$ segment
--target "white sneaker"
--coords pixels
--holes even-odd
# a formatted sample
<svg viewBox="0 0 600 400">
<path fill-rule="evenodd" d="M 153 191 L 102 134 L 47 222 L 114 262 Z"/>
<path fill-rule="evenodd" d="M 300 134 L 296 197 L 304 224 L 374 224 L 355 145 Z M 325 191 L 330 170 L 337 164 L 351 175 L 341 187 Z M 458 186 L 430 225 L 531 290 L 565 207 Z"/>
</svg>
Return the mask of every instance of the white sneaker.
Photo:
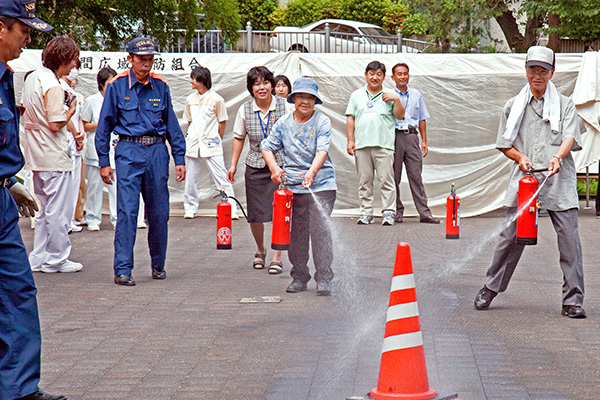
<svg viewBox="0 0 600 400">
<path fill-rule="evenodd" d="M 87 221 L 85 219 L 83 220 L 78 221 L 76 220 L 75 219 L 74 224 L 78 226 L 83 226 L 88 225 Z"/>
<path fill-rule="evenodd" d="M 185 213 L 184 218 L 185 219 L 193 219 L 195 216 L 195 214 L 191 213 Z"/>
<path fill-rule="evenodd" d="M 365 215 L 361 215 L 361 217 L 357 220 L 357 224 L 362 225 L 366 225 L 374 223 L 374 219 L 372 215 L 368 215 L 364 214 Z"/>
<path fill-rule="evenodd" d="M 64 273 L 78 272 L 82 270 L 83 267 L 81 263 L 74 262 L 68 259 L 60 265 L 56 267 L 46 266 L 42 266 L 41 271 L 45 273 L 55 273 L 59 272 Z"/>
<path fill-rule="evenodd" d="M 382 216 L 383 217 L 382 221 L 382 225 L 387 226 L 393 226 L 394 224 L 394 220 L 395 212 L 390 210 L 385 210 L 387 211 L 383 211 Z"/>
<path fill-rule="evenodd" d="M 100 231 L 100 227 L 98 225 L 88 224 L 87 229 L 89 231 Z"/>
<path fill-rule="evenodd" d="M 137 223 L 137 228 L 139 229 L 143 229 L 147 228 L 147 224 L 143 221 L 141 221 Z"/>
<path fill-rule="evenodd" d="M 231 218 L 233 219 L 231 220 L 239 220 L 239 216 L 237 212 L 235 213 L 233 213 Z"/>
<path fill-rule="evenodd" d="M 71 224 L 70 228 L 69 229 L 68 233 L 75 232 L 80 232 L 84 229 L 82 227 L 74 224 Z"/>
<path fill-rule="evenodd" d="M 40 266 L 31 266 L 32 273 L 33 272 L 42 272 L 42 267 Z"/>
</svg>

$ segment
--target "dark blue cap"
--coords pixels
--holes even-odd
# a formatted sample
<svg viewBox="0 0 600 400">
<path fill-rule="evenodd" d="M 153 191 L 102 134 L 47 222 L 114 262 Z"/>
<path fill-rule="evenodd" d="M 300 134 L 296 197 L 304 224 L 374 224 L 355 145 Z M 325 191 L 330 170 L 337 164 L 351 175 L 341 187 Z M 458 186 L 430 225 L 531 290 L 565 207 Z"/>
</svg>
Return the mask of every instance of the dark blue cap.
<svg viewBox="0 0 600 400">
<path fill-rule="evenodd" d="M 156 50 L 156 45 L 154 41 L 150 38 L 146 37 L 139 37 L 134 39 L 128 44 L 127 49 L 127 53 L 134 55 L 160 55 Z"/>
<path fill-rule="evenodd" d="M 15 18 L 32 28 L 44 32 L 52 30 L 53 27 L 36 17 L 35 14 L 36 7 L 35 0 L 0 0 L 0 15 L 11 17 Z"/>
</svg>

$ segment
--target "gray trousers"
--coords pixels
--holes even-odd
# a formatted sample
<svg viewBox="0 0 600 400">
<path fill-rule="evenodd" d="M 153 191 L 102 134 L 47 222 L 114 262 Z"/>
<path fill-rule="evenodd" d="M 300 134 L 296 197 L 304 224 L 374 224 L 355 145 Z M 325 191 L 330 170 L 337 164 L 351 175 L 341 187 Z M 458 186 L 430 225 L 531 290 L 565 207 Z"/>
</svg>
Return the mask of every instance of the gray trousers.
<svg viewBox="0 0 600 400">
<path fill-rule="evenodd" d="M 558 248 L 560 256 L 560 266 L 563 272 L 562 301 L 563 305 L 582 305 L 584 297 L 584 285 L 582 255 L 581 246 L 578 231 L 578 210 L 574 208 L 564 211 L 554 211 L 548 210 L 554 229 L 557 235 Z M 524 249 L 525 245 L 516 244 L 516 220 L 510 223 L 502 231 L 498 240 L 491 265 L 487 272 L 485 287 L 498 293 L 506 290 Z M 508 209 L 506 218 L 507 222 L 513 219 L 517 212 L 517 207 Z"/>
<path fill-rule="evenodd" d="M 427 199 L 422 179 L 422 163 L 423 159 L 419 142 L 418 134 L 412 134 L 396 133 L 395 144 L 394 169 L 394 176 L 396 191 L 396 210 L 398 215 L 403 215 L 404 211 L 404 207 L 401 201 L 399 184 L 401 180 L 403 164 L 404 163 L 406 167 L 406 171 L 413 200 L 420 217 L 422 219 L 426 218 L 432 215 L 431 211 L 427 204 Z"/>
<path fill-rule="evenodd" d="M 290 274 L 292 278 L 307 282 L 311 279 L 308 266 L 309 256 L 309 246 L 312 250 L 313 260 L 316 271 L 314 277 L 316 282 L 330 282 L 334 276 L 332 268 L 333 256 L 333 246 L 330 226 L 331 222 L 330 217 L 336 197 L 336 191 L 328 190 L 312 194 L 306 193 L 294 193 L 293 198 L 291 234 L 290 243 L 288 250 L 288 257 L 292 265 Z"/>
</svg>

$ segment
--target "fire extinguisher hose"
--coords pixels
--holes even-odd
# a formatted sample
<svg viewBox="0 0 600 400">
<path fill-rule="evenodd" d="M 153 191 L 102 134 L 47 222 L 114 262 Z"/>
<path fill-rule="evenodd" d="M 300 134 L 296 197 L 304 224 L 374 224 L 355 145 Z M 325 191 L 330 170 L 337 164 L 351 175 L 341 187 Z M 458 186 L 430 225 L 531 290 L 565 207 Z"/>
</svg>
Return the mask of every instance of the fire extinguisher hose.
<svg viewBox="0 0 600 400">
<path fill-rule="evenodd" d="M 233 199 L 239 206 L 245 218 L 247 219 L 247 215 L 243 207 L 239 201 L 234 197 L 230 196 L 227 195 L 224 189 L 221 189 L 218 195 L 213 198 L 217 198 L 220 194 L 222 200 L 225 201 L 226 201 L 229 199 Z"/>
<path fill-rule="evenodd" d="M 242 212 L 245 218 L 247 219 L 247 216 L 243 207 L 239 201 L 234 197 L 230 196 L 227 197 L 234 200 L 238 205 Z"/>
</svg>

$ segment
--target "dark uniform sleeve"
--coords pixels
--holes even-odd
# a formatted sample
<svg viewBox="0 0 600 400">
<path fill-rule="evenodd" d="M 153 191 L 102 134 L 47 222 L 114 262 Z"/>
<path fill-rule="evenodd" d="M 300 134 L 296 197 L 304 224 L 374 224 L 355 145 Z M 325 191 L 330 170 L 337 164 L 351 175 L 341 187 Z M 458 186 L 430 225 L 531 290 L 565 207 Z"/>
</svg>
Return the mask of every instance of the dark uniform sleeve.
<svg viewBox="0 0 600 400">
<path fill-rule="evenodd" d="M 110 166 L 110 161 L 109 156 L 111 133 L 114 129 L 118 115 L 117 100 L 117 90 L 113 82 L 107 85 L 107 86 L 95 136 L 95 145 L 98 156 L 100 167 Z"/>
<path fill-rule="evenodd" d="M 186 146 L 184 137 L 176 115 L 173 109 L 169 87 L 167 85 L 165 94 L 165 98 L 167 106 L 165 109 L 163 117 L 167 127 L 166 138 L 171 146 L 172 155 L 175 163 L 175 165 L 185 165 L 185 158 Z"/>
</svg>

